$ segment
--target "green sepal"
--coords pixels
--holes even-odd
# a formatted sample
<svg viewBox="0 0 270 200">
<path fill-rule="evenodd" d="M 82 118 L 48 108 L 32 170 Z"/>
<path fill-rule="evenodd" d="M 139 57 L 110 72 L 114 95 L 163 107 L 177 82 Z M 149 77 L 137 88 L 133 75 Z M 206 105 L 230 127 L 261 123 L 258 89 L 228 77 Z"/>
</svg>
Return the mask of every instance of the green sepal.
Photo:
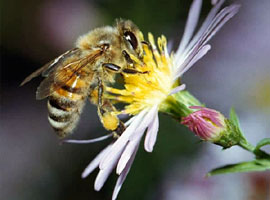
<svg viewBox="0 0 270 200">
<path fill-rule="evenodd" d="M 169 96 L 168 97 L 160 106 L 159 111 L 160 111 L 169 115 L 177 119 L 181 119 L 181 117 L 185 117 L 194 112 L 194 110 L 189 108 L 191 106 L 203 106 L 203 104 L 198 101 L 193 95 L 186 90 L 184 90 Z"/>
<path fill-rule="evenodd" d="M 247 162 L 243 162 L 235 164 L 227 165 L 214 169 L 207 173 L 206 177 L 217 175 L 231 173 L 248 172 L 261 171 L 270 170 L 270 159 L 258 159 L 251 161 Z"/>
<path fill-rule="evenodd" d="M 223 147 L 223 149 L 226 149 L 239 144 L 240 142 L 243 138 L 241 133 L 238 128 L 231 119 L 225 119 L 226 129 L 226 130 L 221 133 L 220 132 L 220 137 L 215 139 L 215 141 L 213 141 L 214 144 L 219 145 Z"/>
<path fill-rule="evenodd" d="M 234 108 L 232 107 L 230 111 L 230 120 L 232 121 L 234 125 L 240 129 L 240 126 L 239 119 L 236 113 Z"/>
<path fill-rule="evenodd" d="M 244 140 L 246 140 L 241 130 L 240 125 L 239 119 L 236 113 L 234 108 L 232 107 L 230 111 L 230 118 L 229 120 L 234 128 L 235 131 L 239 133 L 238 134 L 242 135 L 241 136 L 241 139 Z"/>
</svg>

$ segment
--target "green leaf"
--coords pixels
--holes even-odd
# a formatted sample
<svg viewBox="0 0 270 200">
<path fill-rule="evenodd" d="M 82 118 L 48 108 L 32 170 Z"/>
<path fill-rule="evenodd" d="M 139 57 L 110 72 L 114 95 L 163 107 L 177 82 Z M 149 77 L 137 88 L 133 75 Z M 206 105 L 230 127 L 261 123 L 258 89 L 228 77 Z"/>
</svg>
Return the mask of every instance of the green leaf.
<svg viewBox="0 0 270 200">
<path fill-rule="evenodd" d="M 230 119 L 233 123 L 234 125 L 240 129 L 240 125 L 238 117 L 233 107 L 232 107 L 230 111 Z"/>
<path fill-rule="evenodd" d="M 257 150 L 266 145 L 270 145 L 270 138 L 267 138 L 263 139 L 259 142 L 257 144 L 255 148 L 255 150 Z"/>
<path fill-rule="evenodd" d="M 228 165 L 218 168 L 212 170 L 205 176 L 210 176 L 222 174 L 229 173 L 247 172 L 260 171 L 270 170 L 270 159 L 256 159 L 256 160 L 234 164 Z"/>
</svg>

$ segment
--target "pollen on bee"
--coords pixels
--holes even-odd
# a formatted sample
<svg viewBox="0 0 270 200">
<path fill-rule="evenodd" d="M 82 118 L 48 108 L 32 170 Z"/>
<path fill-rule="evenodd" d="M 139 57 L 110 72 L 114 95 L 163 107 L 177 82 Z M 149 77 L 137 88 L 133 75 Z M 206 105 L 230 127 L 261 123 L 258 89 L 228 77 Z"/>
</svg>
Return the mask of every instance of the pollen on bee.
<svg viewBox="0 0 270 200">
<path fill-rule="evenodd" d="M 90 99 L 93 104 L 96 105 L 98 104 L 98 90 L 93 90 L 90 95 Z"/>
<path fill-rule="evenodd" d="M 105 113 L 104 114 L 102 117 L 103 124 L 106 129 L 109 130 L 115 130 L 118 126 L 119 121 L 117 117 L 117 116 L 112 113 L 107 113 L 109 112 Z"/>
</svg>

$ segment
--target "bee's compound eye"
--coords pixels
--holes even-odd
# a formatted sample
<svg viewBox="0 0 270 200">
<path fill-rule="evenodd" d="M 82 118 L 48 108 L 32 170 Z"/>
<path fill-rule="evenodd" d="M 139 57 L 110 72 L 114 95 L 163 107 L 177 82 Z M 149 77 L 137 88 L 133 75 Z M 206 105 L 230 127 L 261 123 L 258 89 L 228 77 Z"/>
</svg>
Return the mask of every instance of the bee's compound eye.
<svg viewBox="0 0 270 200">
<path fill-rule="evenodd" d="M 138 44 L 137 38 L 136 37 L 132 32 L 128 31 L 127 30 L 124 34 L 125 39 L 129 42 L 134 50 L 137 48 Z"/>
</svg>

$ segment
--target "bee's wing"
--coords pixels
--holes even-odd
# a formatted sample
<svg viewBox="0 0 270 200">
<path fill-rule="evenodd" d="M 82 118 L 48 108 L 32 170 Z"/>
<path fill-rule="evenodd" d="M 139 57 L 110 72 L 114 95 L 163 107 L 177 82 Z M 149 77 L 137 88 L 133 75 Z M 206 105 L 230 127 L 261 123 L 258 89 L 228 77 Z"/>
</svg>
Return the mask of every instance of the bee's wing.
<svg viewBox="0 0 270 200">
<path fill-rule="evenodd" d="M 97 51 L 93 51 L 86 56 L 83 57 L 78 59 L 77 57 L 71 57 L 73 56 L 68 57 L 64 60 L 63 61 L 57 70 L 48 70 L 51 72 L 44 74 L 47 76 L 41 83 L 38 88 L 36 92 L 36 99 L 40 100 L 47 97 L 55 90 L 66 84 L 75 74 L 80 74 L 80 70 L 88 65 L 88 64 L 93 65 L 98 58 L 102 55 L 102 51 L 98 50 Z M 53 84 L 56 83 L 55 86 L 54 90 L 51 89 L 51 85 Z"/>
<path fill-rule="evenodd" d="M 43 99 L 49 96 L 51 92 L 51 86 L 54 82 L 54 77 L 52 72 L 51 75 L 50 75 L 42 81 L 37 89 L 36 94 L 36 99 L 39 100 Z"/>
<path fill-rule="evenodd" d="M 20 86 L 22 86 L 34 78 L 42 74 L 43 77 L 47 77 L 49 73 L 50 73 L 56 69 L 62 62 L 65 58 L 71 55 L 72 55 L 79 50 L 78 48 L 74 48 L 74 49 L 68 51 L 64 53 L 58 57 L 46 64 L 42 67 L 35 71 L 24 79 Z"/>
</svg>

